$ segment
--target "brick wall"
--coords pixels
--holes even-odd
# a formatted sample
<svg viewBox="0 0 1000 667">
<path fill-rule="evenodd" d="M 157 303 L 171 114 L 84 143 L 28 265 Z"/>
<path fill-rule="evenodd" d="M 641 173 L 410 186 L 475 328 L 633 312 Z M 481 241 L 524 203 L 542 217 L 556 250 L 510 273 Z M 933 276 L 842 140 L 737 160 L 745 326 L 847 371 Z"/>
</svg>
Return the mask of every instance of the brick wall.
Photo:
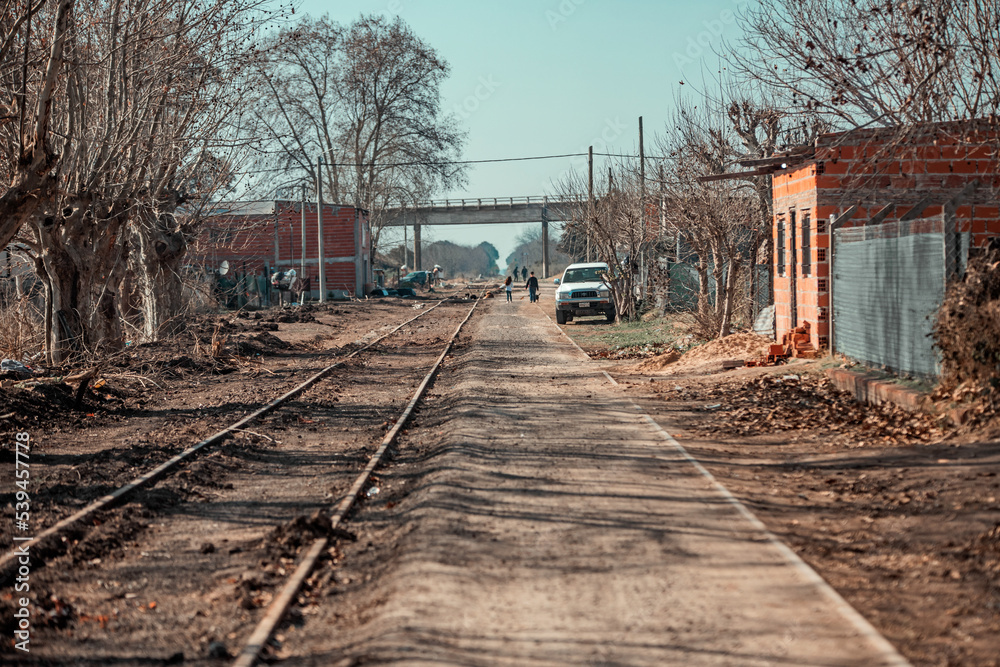
<svg viewBox="0 0 1000 667">
<path fill-rule="evenodd" d="M 299 203 L 275 202 L 272 214 L 234 214 L 219 216 L 210 220 L 203 226 L 195 243 L 193 260 L 213 269 L 227 259 L 233 270 L 251 273 L 263 273 L 266 267 L 301 271 L 302 241 L 302 215 Z M 323 211 L 325 275 L 327 289 L 344 289 L 354 294 L 357 288 L 355 256 L 355 239 L 356 219 L 360 214 L 362 230 L 367 223 L 363 213 L 352 207 L 325 204 Z M 306 277 L 311 279 L 314 292 L 318 289 L 318 224 L 315 204 L 307 204 L 305 218 Z M 368 255 L 369 234 L 363 233 L 359 257 L 366 259 Z"/>
<path fill-rule="evenodd" d="M 792 328 L 808 321 L 811 326 L 814 346 L 820 347 L 828 335 L 827 309 L 829 305 L 827 285 L 829 274 L 829 235 L 825 233 L 825 221 L 817 219 L 818 180 L 821 176 L 815 163 L 795 169 L 789 169 L 773 177 L 773 198 L 775 215 L 773 226 L 775 274 L 774 283 L 776 327 L 779 337 Z M 803 247 L 803 232 L 808 232 L 809 249 Z M 784 243 L 778 238 L 779 227 L 784 231 Z M 794 315 L 792 293 L 793 281 L 795 286 Z M 790 225 L 794 224 L 794 238 Z"/>
<path fill-rule="evenodd" d="M 1000 236 L 1000 209 L 993 193 L 1000 185 L 997 159 L 988 147 L 962 145 L 962 141 L 984 141 L 984 136 L 967 133 L 962 139 L 956 125 L 943 125 L 906 145 L 889 148 L 879 131 L 826 135 L 819 139 L 813 159 L 773 174 L 776 330 L 779 338 L 791 328 L 810 321 L 814 347 L 826 347 L 829 327 L 830 233 L 828 227 L 829 219 L 858 203 L 858 209 L 846 226 L 862 225 L 887 204 L 896 205 L 884 222 L 896 221 L 926 195 L 934 198 L 921 217 L 941 216 L 944 203 L 973 181 L 981 183 L 971 199 L 956 209 L 956 229 L 971 232 L 973 246 L 982 246 L 989 237 Z M 807 213 L 810 219 L 809 275 L 804 275 L 801 247 L 801 220 Z M 792 266 L 791 235 L 788 228 L 793 210 L 796 222 L 796 263 Z M 784 273 L 778 273 L 780 241 L 777 230 L 784 222 Z M 791 289 L 794 274 L 795 288 L 795 319 Z"/>
</svg>

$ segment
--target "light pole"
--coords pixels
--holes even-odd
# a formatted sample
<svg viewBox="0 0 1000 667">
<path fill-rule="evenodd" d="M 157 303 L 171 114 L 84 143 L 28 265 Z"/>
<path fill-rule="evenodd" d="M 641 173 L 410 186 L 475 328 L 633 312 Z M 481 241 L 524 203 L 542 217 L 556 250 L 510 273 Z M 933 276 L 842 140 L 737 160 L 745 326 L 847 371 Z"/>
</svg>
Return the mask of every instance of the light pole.
<svg viewBox="0 0 1000 667">
<path fill-rule="evenodd" d="M 322 200 L 322 157 L 318 156 L 316 161 L 317 167 L 316 176 L 317 198 L 318 262 L 319 302 L 323 304 L 326 300 L 325 266 L 324 249 L 324 228 L 322 214 L 323 201 Z"/>
</svg>

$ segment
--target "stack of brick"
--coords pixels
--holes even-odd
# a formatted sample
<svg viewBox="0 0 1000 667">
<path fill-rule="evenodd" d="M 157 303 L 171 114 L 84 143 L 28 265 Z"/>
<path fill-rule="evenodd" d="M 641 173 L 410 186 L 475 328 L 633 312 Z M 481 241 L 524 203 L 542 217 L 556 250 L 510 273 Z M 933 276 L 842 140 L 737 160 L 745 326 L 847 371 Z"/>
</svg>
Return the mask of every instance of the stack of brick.
<svg viewBox="0 0 1000 667">
<path fill-rule="evenodd" d="M 795 328 L 785 333 L 782 339 L 782 345 L 784 349 L 784 356 L 791 357 L 811 359 L 815 358 L 819 355 L 819 351 L 812 345 L 811 334 L 811 326 L 809 322 L 805 322 L 800 326 Z"/>
</svg>

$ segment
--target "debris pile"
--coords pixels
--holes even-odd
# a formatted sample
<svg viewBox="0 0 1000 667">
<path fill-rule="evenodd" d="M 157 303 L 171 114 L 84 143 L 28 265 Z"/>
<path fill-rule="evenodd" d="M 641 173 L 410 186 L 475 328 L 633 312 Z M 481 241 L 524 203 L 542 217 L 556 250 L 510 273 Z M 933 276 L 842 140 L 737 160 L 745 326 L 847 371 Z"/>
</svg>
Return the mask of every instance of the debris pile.
<svg viewBox="0 0 1000 667">
<path fill-rule="evenodd" d="M 933 397 L 937 401 L 965 404 L 967 417 L 973 422 L 990 421 L 1000 413 L 1000 242 L 995 240 L 977 256 L 970 257 L 964 278 L 949 285 L 933 331 L 936 347 L 941 351 L 941 369 L 940 384 Z"/>
<path fill-rule="evenodd" d="M 759 358 L 767 354 L 769 340 L 753 333 L 745 332 L 738 332 L 722 338 L 713 340 L 682 353 L 679 349 L 667 346 L 665 350 L 635 367 L 636 372 L 656 372 L 665 370 L 676 371 L 695 372 L 702 370 L 713 372 L 718 369 L 721 363 L 726 360 Z"/>
<path fill-rule="evenodd" d="M 307 546 L 317 539 L 324 537 L 334 540 L 345 541 L 353 541 L 357 539 L 354 534 L 346 530 L 338 528 L 333 528 L 330 517 L 320 509 L 308 516 L 302 515 L 295 518 L 290 522 L 280 525 L 273 529 L 264 540 L 262 546 L 280 557 L 294 556 L 303 546 Z"/>
<path fill-rule="evenodd" d="M 655 342 L 639 345 L 633 345 L 595 351 L 590 353 L 591 358 L 610 359 L 646 359 L 674 355 L 676 360 L 680 356 L 670 343 Z"/>
<path fill-rule="evenodd" d="M 740 332 L 701 345 L 686 352 L 677 365 L 690 365 L 736 358 L 751 358 L 765 356 L 771 341 L 754 333 Z"/>
<path fill-rule="evenodd" d="M 664 353 L 659 354 L 643 362 L 636 366 L 636 370 L 640 372 L 654 372 L 662 370 L 681 359 L 681 353 L 674 348 Z"/>
</svg>

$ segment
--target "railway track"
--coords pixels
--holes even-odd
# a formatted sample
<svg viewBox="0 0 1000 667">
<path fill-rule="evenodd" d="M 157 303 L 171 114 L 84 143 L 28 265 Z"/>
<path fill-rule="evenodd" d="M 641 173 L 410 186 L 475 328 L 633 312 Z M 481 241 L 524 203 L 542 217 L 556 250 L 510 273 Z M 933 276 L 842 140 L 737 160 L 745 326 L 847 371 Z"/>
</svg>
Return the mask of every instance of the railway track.
<svg viewBox="0 0 1000 667">
<path fill-rule="evenodd" d="M 298 563 L 293 573 L 258 624 L 234 663 L 234 667 L 252 667 L 257 661 L 261 652 L 281 622 L 302 586 L 316 565 L 330 542 L 328 537 L 320 537 L 312 542 L 304 556 Z M 330 528 L 333 532 L 339 528 L 369 482 L 373 473 L 382 461 L 404 427 L 451 349 L 462 328 L 471 317 L 477 305 L 477 301 L 456 329 L 432 367 L 422 381 L 393 426 L 382 440 L 378 449 L 361 472 L 354 480 L 348 492 L 334 507 L 330 519 Z"/>
<path fill-rule="evenodd" d="M 286 408 L 294 401 L 300 401 L 306 393 L 316 394 L 315 387 L 351 360 L 367 352 L 373 359 L 394 354 L 395 348 L 387 344 L 394 335 L 416 327 L 418 321 L 426 321 L 428 314 L 436 312 L 446 300 L 442 300 L 383 334 L 368 338 L 364 343 L 261 408 L 205 438 L 126 484 L 44 530 L 27 543 L 29 549 L 58 539 L 64 533 L 89 529 L 91 523 L 102 523 L 105 512 L 122 503 L 139 490 L 151 487 L 156 482 L 175 473 L 178 469 L 233 435 L 248 433 L 276 442 L 276 438 L 266 435 L 272 423 L 279 424 L 288 419 Z M 417 394 L 411 397 L 402 416 L 385 420 L 392 425 L 376 453 L 364 467 L 363 478 L 356 479 L 333 513 L 331 529 L 340 523 L 370 478 L 372 473 L 414 409 L 424 388 L 452 345 L 461 325 L 449 337 L 429 374 L 424 377 Z M 285 599 L 280 613 L 273 606 L 266 615 L 277 623 L 287 607 L 287 601 L 293 599 L 297 585 L 293 585 L 278 597 Z M 314 565 L 319 555 L 323 553 L 327 543 L 318 541 L 311 545 L 306 558 Z M 0 568 L 8 569 L 18 554 L 13 550 L 0 558 Z M 462 321 L 467 321 L 475 309 L 474 303 Z M 251 641 L 249 645 L 263 646 L 267 637 L 262 641 Z M 242 656 L 250 656 L 248 649 L 243 649 Z M 254 422 L 264 421 L 269 423 L 254 426 Z M 404 340 L 401 345 L 412 344 Z M 257 431 L 249 431 L 252 425 Z"/>
<path fill-rule="evenodd" d="M 329 376 L 348 361 L 373 348 L 408 325 L 422 318 L 441 306 L 444 299 L 424 309 L 417 315 L 406 320 L 384 334 L 376 335 L 376 328 L 350 346 L 354 350 L 341 356 L 296 386 L 250 414 L 205 438 L 111 492 L 101 497 L 38 533 L 29 540 L 22 540 L 0 558 L 0 575 L 6 572 L 16 562 L 20 548 L 33 549 L 98 512 L 110 508 L 126 499 L 138 490 L 149 485 L 175 470 L 182 464 L 191 460 L 201 452 L 219 443 L 263 417 L 273 412 Z"/>
</svg>

